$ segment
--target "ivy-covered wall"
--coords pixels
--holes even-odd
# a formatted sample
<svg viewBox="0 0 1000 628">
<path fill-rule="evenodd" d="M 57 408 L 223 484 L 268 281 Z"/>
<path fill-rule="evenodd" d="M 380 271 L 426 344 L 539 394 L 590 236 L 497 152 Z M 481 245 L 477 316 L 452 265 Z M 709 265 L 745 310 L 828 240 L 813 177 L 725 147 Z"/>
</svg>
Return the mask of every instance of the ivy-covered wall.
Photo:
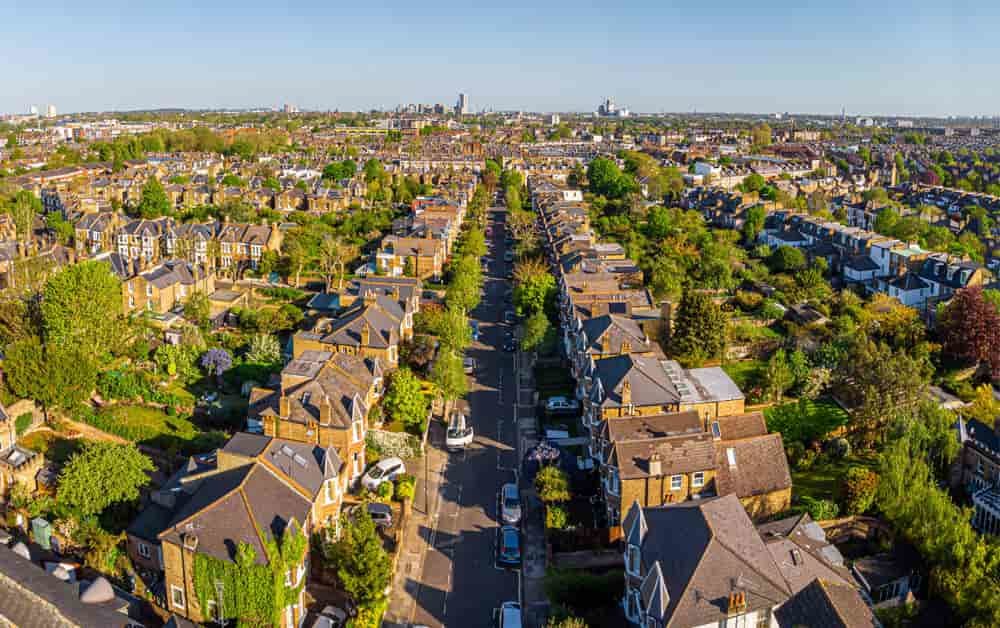
<svg viewBox="0 0 1000 628">
<path fill-rule="evenodd" d="M 209 600 L 218 604 L 217 582 L 222 584 L 222 598 L 221 611 L 224 619 L 237 621 L 239 626 L 280 626 L 282 613 L 285 607 L 296 602 L 305 582 L 291 588 L 285 584 L 285 573 L 291 570 L 293 577 L 298 567 L 304 560 L 308 542 L 305 534 L 293 521 L 283 535 L 280 542 L 265 537 L 266 564 L 256 564 L 257 555 L 252 545 L 244 543 L 238 545 L 234 562 L 224 561 L 202 553 L 196 553 L 193 567 L 194 589 L 203 613 L 207 616 Z"/>
</svg>

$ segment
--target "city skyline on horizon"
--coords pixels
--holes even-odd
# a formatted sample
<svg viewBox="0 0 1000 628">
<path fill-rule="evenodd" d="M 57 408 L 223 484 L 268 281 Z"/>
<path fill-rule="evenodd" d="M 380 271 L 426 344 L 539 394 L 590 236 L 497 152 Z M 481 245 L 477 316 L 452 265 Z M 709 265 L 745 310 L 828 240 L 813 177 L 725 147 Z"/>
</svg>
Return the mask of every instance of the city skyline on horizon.
<svg viewBox="0 0 1000 628">
<path fill-rule="evenodd" d="M 98 0 L 85 6 L 19 6 L 0 27 L 0 58 L 21 61 L 4 68 L 7 89 L 0 93 L 0 111 L 22 112 L 28 103 L 54 103 L 61 112 L 127 111 L 170 108 L 243 109 L 292 103 L 301 109 L 357 111 L 392 108 L 407 102 L 453 103 L 459 91 L 469 94 L 473 112 L 485 108 L 547 112 L 589 112 L 608 94 L 635 112 L 804 112 L 836 116 L 844 105 L 853 115 L 914 117 L 995 116 L 1000 110 L 1000 87 L 987 77 L 1000 75 L 1000 43 L 991 35 L 1000 24 L 1000 6 L 986 5 L 972 12 L 919 0 L 916 4 L 892 0 L 878 7 L 859 2 L 807 8 L 783 0 L 755 8 L 726 0 L 709 8 L 685 5 L 648 7 L 636 2 L 586 8 L 559 1 L 541 7 L 518 2 L 499 9 L 459 5 L 435 0 L 417 7 L 403 4 L 338 7 L 306 2 L 295 16 L 267 3 L 218 0 L 207 6 L 130 6 L 119 0 Z"/>
</svg>

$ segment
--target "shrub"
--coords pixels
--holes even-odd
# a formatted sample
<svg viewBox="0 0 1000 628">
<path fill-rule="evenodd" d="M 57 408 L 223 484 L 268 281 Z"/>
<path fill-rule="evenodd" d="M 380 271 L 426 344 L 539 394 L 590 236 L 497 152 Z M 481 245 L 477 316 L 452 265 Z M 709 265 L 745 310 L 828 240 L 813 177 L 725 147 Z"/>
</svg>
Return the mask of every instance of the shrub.
<svg viewBox="0 0 1000 628">
<path fill-rule="evenodd" d="M 801 501 L 802 508 L 816 521 L 823 521 L 837 518 L 839 514 L 839 507 L 834 501 L 826 499 L 816 499 L 808 496 L 804 496 Z"/>
<path fill-rule="evenodd" d="M 535 479 L 535 487 L 541 500 L 547 504 L 569 501 L 571 497 L 569 489 L 569 480 L 567 475 L 559 468 L 555 466 L 546 466 L 539 471 Z"/>
<path fill-rule="evenodd" d="M 812 468 L 818 457 L 817 451 L 809 450 L 804 450 L 801 456 L 797 459 L 796 469 L 800 471 L 806 471 Z"/>
<path fill-rule="evenodd" d="M 379 485 L 376 492 L 378 500 L 383 502 L 387 502 L 391 500 L 395 490 L 392 482 L 384 482 Z"/>
<path fill-rule="evenodd" d="M 763 300 L 763 296 L 758 293 L 749 291 L 739 290 L 736 292 L 735 299 L 736 305 L 745 312 L 753 311 L 759 307 Z"/>
<path fill-rule="evenodd" d="M 546 506 L 546 517 L 545 524 L 547 529 L 557 530 L 561 530 L 566 527 L 568 520 L 568 516 L 565 508 L 554 504 Z"/>
<path fill-rule="evenodd" d="M 412 500 L 415 492 L 415 476 L 408 474 L 404 474 L 397 479 L 395 485 L 395 493 L 394 498 L 398 501 Z"/>
<path fill-rule="evenodd" d="M 874 501 L 878 487 L 879 477 L 874 471 L 860 467 L 853 467 L 848 470 L 842 486 L 842 492 L 845 511 L 850 515 L 862 514 L 870 509 Z"/>
</svg>

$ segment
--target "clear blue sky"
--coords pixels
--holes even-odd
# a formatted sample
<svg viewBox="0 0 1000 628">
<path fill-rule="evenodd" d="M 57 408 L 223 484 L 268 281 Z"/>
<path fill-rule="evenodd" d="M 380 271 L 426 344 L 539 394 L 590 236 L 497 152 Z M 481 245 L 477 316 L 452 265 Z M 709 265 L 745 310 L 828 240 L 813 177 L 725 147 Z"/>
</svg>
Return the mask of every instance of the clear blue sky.
<svg viewBox="0 0 1000 628">
<path fill-rule="evenodd" d="M 349 110 L 417 102 L 453 104 L 459 91 L 468 92 L 474 109 L 593 110 L 606 94 L 637 111 L 825 112 L 927 115 L 1000 114 L 1000 2 L 901 0 L 828 2 L 652 1 L 565 2 L 561 0 L 503 3 L 391 2 L 237 2 L 174 0 L 92 0 L 88 2 L 14 2 L 0 10 L 0 111 L 21 112 L 31 104 L 55 103 L 61 112 L 164 107 L 232 107 L 275 106 L 287 102 L 306 108 Z"/>
</svg>

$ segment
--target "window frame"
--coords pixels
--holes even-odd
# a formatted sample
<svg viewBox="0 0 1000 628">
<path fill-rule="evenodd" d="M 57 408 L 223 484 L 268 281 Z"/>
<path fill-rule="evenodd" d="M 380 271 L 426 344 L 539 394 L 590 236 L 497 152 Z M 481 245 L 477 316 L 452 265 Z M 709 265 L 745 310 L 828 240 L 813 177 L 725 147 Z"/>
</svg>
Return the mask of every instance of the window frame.
<svg viewBox="0 0 1000 628">
<path fill-rule="evenodd" d="M 177 585 L 171 584 L 170 587 L 170 601 L 171 607 L 186 610 L 186 600 L 185 591 Z M 180 603 L 177 602 L 178 594 L 180 597 Z"/>
<path fill-rule="evenodd" d="M 683 475 L 679 474 L 675 474 L 670 477 L 670 491 L 678 491 L 683 490 Z"/>
<path fill-rule="evenodd" d="M 705 472 L 700 471 L 692 473 L 692 487 L 699 488 L 705 486 Z"/>
</svg>

